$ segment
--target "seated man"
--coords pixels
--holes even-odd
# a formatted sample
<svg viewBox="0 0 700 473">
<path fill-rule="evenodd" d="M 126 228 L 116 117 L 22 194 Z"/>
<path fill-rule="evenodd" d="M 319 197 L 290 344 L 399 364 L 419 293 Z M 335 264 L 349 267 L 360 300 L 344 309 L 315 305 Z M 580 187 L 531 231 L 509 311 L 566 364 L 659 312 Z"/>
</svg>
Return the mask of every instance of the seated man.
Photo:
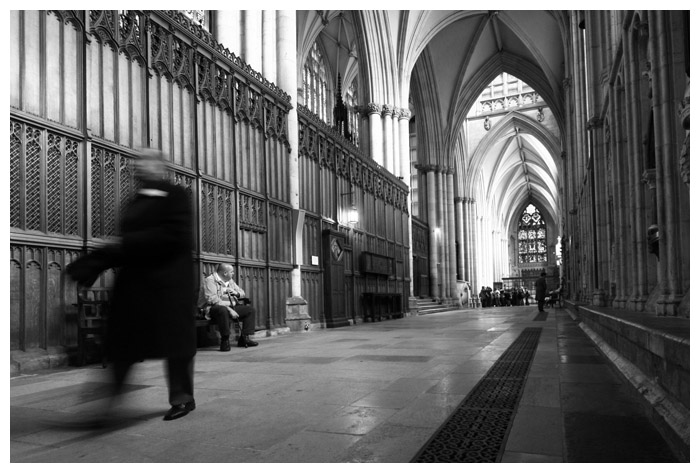
<svg viewBox="0 0 700 473">
<path fill-rule="evenodd" d="M 252 306 L 240 304 L 238 300 L 245 297 L 245 292 L 232 279 L 234 270 L 232 264 L 220 263 L 212 274 L 204 279 L 200 291 L 198 305 L 213 322 L 217 324 L 221 338 L 220 351 L 230 351 L 230 318 L 239 319 L 242 323 L 241 334 L 238 341 L 238 347 L 256 346 L 259 344 L 248 337 L 255 332 L 255 311 Z"/>
</svg>

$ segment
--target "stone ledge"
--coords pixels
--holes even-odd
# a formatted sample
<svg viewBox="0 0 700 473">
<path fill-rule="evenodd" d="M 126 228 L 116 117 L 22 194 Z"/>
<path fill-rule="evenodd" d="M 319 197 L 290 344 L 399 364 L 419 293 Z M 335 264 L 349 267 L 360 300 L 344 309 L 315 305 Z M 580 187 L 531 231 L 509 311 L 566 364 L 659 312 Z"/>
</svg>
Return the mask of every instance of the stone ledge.
<svg viewBox="0 0 700 473">
<path fill-rule="evenodd" d="M 577 312 L 580 319 L 616 351 L 639 369 L 643 373 L 689 409 L 690 401 L 690 320 L 668 317 L 660 317 L 652 314 L 586 306 L 578 306 Z"/>
<path fill-rule="evenodd" d="M 688 409 L 637 367 L 603 339 L 603 338 L 583 322 L 579 325 L 584 331 L 635 389 L 642 399 L 645 410 L 652 423 L 656 426 L 679 458 L 685 461 L 690 461 L 690 414 Z"/>
<path fill-rule="evenodd" d="M 688 461 L 690 449 L 690 415 L 689 411 L 690 395 L 690 320 L 682 318 L 657 316 L 652 314 L 567 302 L 567 311 L 633 387 L 639 395 L 648 417 L 669 443 L 679 457 Z"/>
</svg>

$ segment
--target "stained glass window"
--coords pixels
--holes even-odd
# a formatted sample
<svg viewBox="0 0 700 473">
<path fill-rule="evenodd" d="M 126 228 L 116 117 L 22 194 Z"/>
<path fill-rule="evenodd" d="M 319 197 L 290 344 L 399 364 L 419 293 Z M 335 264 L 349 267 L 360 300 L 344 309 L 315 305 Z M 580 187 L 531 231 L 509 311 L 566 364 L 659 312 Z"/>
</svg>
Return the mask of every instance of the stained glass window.
<svg viewBox="0 0 700 473">
<path fill-rule="evenodd" d="M 529 204 L 523 212 L 519 223 L 518 234 L 518 255 L 519 263 L 547 263 L 547 257 L 546 225 L 539 211 L 533 204 Z"/>
<path fill-rule="evenodd" d="M 307 58 L 304 68 L 303 78 L 304 100 L 304 105 L 326 123 L 329 123 L 330 116 L 328 111 L 329 97 L 330 90 L 328 86 L 328 68 L 326 64 L 326 60 L 317 42 L 315 42 Z"/>
</svg>

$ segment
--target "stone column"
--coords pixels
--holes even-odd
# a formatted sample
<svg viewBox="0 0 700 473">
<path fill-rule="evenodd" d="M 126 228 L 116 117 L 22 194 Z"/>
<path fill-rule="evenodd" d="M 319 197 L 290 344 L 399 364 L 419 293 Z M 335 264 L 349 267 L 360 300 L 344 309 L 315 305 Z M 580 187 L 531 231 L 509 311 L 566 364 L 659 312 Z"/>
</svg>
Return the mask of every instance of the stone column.
<svg viewBox="0 0 700 473">
<path fill-rule="evenodd" d="M 663 315 L 677 315 L 679 305 L 683 297 L 681 240 L 684 230 L 680 224 L 680 216 L 678 212 L 681 185 L 676 164 L 676 135 L 679 125 L 675 111 L 676 104 L 670 91 L 674 88 L 674 78 L 670 76 L 673 66 L 674 56 L 667 53 L 670 49 L 667 43 L 667 33 L 666 26 L 671 24 L 668 11 L 654 11 L 649 12 L 649 32 L 650 56 L 652 80 L 655 146 L 658 198 L 657 204 L 659 219 L 659 262 L 666 260 L 665 271 L 660 274 L 660 279 L 665 279 L 667 283 L 658 302 L 658 311 Z"/>
<path fill-rule="evenodd" d="M 438 235 L 439 231 L 437 227 L 437 217 L 436 178 L 435 174 L 436 166 L 429 166 L 424 168 L 426 172 L 427 184 L 428 216 L 428 224 L 430 231 L 430 245 L 429 249 L 430 259 L 429 263 L 430 271 L 430 294 L 433 299 L 439 299 L 440 296 L 439 291 L 438 254 Z"/>
<path fill-rule="evenodd" d="M 394 113 L 394 107 L 387 105 L 383 105 L 381 114 L 382 120 L 383 144 L 383 161 L 382 165 L 392 174 L 396 174 L 394 167 L 394 151 L 393 128 L 392 118 Z"/>
<path fill-rule="evenodd" d="M 587 123 L 587 130 L 590 136 L 590 166 L 589 170 L 591 191 L 591 230 L 594 236 L 591 242 L 593 249 L 592 257 L 593 261 L 593 305 L 600 306 L 606 306 L 606 295 L 601 280 L 607 269 L 608 255 L 603 253 L 605 249 L 604 240 L 605 222 L 603 217 L 606 210 L 600 201 L 605 202 L 603 198 L 604 193 L 600 190 L 605 188 L 605 184 L 600 182 L 606 171 L 600 171 L 599 166 L 606 162 L 601 137 L 603 122 L 598 116 L 592 116 Z"/>
<path fill-rule="evenodd" d="M 380 165 L 384 165 L 383 148 L 383 140 L 382 125 L 380 115 L 382 109 L 377 103 L 369 103 L 367 106 L 367 110 L 369 118 L 370 138 L 370 155 L 372 159 Z"/>
<path fill-rule="evenodd" d="M 479 285 L 488 286 L 491 284 L 488 280 L 485 268 L 488 261 L 488 257 L 485 246 L 486 242 L 484 228 L 484 218 L 481 213 L 481 209 L 477 206 L 475 208 L 476 222 L 476 245 L 479 257 L 476 263 L 477 273 L 477 277 L 480 282 Z"/>
<path fill-rule="evenodd" d="M 465 240 L 465 221 L 464 217 L 465 209 L 464 205 L 465 199 L 461 197 L 455 197 L 454 201 L 456 220 L 456 236 L 458 244 L 459 244 L 460 252 L 457 259 L 457 278 L 465 281 L 467 280 L 465 263 L 466 259 L 465 254 L 466 247 Z"/>
<path fill-rule="evenodd" d="M 400 170 L 400 174 L 399 175 L 408 186 L 410 191 L 411 185 L 411 168 L 410 145 L 409 121 L 411 117 L 410 109 L 398 109 L 398 115 L 397 120 L 398 126 L 399 156 L 400 166 L 395 169 Z"/>
<path fill-rule="evenodd" d="M 473 199 L 466 197 L 464 203 L 465 201 L 465 250 L 466 260 L 465 262 L 466 280 L 470 282 L 473 295 L 479 288 L 475 287 L 475 280 L 473 255 L 474 245 L 474 238 L 473 231 L 474 227 L 473 216 Z"/>
<path fill-rule="evenodd" d="M 262 13 L 262 68 L 261 72 L 266 79 L 276 81 L 277 72 L 276 63 L 276 10 L 264 10 Z"/>
<path fill-rule="evenodd" d="M 410 148 L 409 121 L 411 114 L 409 109 L 400 109 L 398 118 L 399 142 L 399 150 L 401 175 L 408 188 L 408 200 L 407 204 L 408 214 L 408 234 L 409 256 L 408 260 L 410 280 L 410 285 L 409 298 L 414 298 L 413 271 L 413 257 L 412 222 L 412 201 L 413 197 L 411 183 L 411 165 Z"/>
<path fill-rule="evenodd" d="M 628 137 L 628 142 L 632 143 L 631 156 L 632 155 L 629 178 L 632 200 L 629 214 L 632 238 L 633 239 L 631 268 L 633 276 L 631 280 L 632 285 L 631 289 L 632 293 L 630 309 L 640 311 L 644 310 L 649 293 L 648 288 L 648 278 L 646 269 L 648 257 L 647 242 L 647 222 L 646 207 L 644 203 L 645 195 L 642 178 L 646 166 L 645 162 L 644 135 L 648 123 L 641 123 L 642 111 L 640 105 L 640 67 L 647 67 L 632 62 L 631 80 L 629 97 L 631 114 L 627 116 L 627 120 L 630 124 L 632 132 Z M 648 25 L 644 23 L 639 25 L 641 36 L 648 36 Z M 630 50 L 631 56 L 636 57 L 636 51 Z M 632 49 L 636 45 L 631 45 Z"/>
<path fill-rule="evenodd" d="M 446 244 L 447 262 L 446 260 L 447 276 L 446 284 L 447 286 L 447 296 L 452 304 L 458 299 L 456 260 L 455 231 L 456 231 L 455 218 L 454 191 L 454 177 L 455 171 L 452 167 L 445 170 L 446 190 L 446 194 L 445 198 L 447 227 Z"/>
<path fill-rule="evenodd" d="M 624 308 L 624 303 L 623 295 L 626 289 L 625 281 L 627 277 L 622 259 L 622 240 L 624 232 L 621 223 L 623 213 L 621 204 L 624 198 L 621 189 L 622 164 L 624 153 L 623 135 L 621 131 L 623 127 L 624 107 L 622 100 L 624 87 L 616 82 L 611 94 L 611 109 L 613 120 L 611 133 L 612 139 L 612 180 L 615 185 L 612 186 L 613 212 L 613 219 L 611 226 L 614 235 L 611 256 L 611 265 L 612 271 L 611 284 L 615 284 L 615 297 L 612 302 L 613 308 Z"/>
<path fill-rule="evenodd" d="M 394 107 L 392 115 L 392 126 L 393 146 L 394 174 L 405 182 L 410 185 L 410 179 L 405 177 L 404 173 L 403 158 L 401 151 L 402 143 L 402 138 L 400 132 L 399 118 L 401 114 L 401 109 L 398 107 Z"/>
<path fill-rule="evenodd" d="M 277 27 L 276 38 L 276 80 L 279 87 L 290 95 L 291 108 L 288 114 L 287 123 L 287 132 L 289 144 L 289 169 L 290 203 L 292 207 L 293 220 L 295 224 L 292 232 L 293 266 L 290 276 L 291 284 L 291 295 L 286 302 L 286 323 L 291 331 L 305 331 L 311 329 L 311 318 L 308 314 L 308 305 L 301 293 L 301 266 L 303 259 L 303 242 L 302 231 L 304 220 L 304 213 L 300 208 L 300 201 L 299 196 L 300 186 L 298 146 L 297 87 L 295 39 L 296 35 L 296 12 L 292 10 L 278 10 L 276 14 L 276 23 Z"/>
<path fill-rule="evenodd" d="M 640 290 L 638 282 L 639 272 L 639 261 L 636 255 L 641 248 L 634 222 L 638 215 L 636 209 L 635 202 L 639 196 L 635 193 L 634 174 L 634 164 L 630 162 L 643 160 L 641 147 L 640 124 L 635 118 L 640 111 L 637 103 L 640 91 L 637 85 L 640 79 L 640 64 L 634 60 L 634 46 L 630 34 L 624 35 L 623 47 L 628 47 L 625 56 L 628 74 L 625 74 L 625 122 L 627 143 L 628 147 L 622 157 L 621 167 L 623 171 L 620 176 L 623 196 L 621 203 L 622 211 L 621 220 L 624 230 L 621 236 L 620 250 L 622 263 L 624 296 L 622 301 L 624 308 L 635 310 L 640 299 Z"/>
<path fill-rule="evenodd" d="M 244 61 L 256 71 L 262 71 L 262 10 L 243 10 L 242 14 L 244 29 L 244 35 L 242 41 L 243 57 Z"/>
<path fill-rule="evenodd" d="M 438 165 L 436 172 L 436 179 L 437 219 L 437 227 L 439 228 L 438 239 L 438 265 L 440 282 L 439 291 L 439 297 L 440 301 L 445 301 L 446 297 L 446 269 L 445 244 L 447 236 L 445 218 L 445 192 L 444 169 Z"/>
<path fill-rule="evenodd" d="M 218 10 L 215 16 L 216 20 L 216 33 L 217 41 L 227 48 L 233 53 L 238 56 L 242 55 L 241 44 L 242 31 L 241 24 L 241 10 Z"/>
</svg>

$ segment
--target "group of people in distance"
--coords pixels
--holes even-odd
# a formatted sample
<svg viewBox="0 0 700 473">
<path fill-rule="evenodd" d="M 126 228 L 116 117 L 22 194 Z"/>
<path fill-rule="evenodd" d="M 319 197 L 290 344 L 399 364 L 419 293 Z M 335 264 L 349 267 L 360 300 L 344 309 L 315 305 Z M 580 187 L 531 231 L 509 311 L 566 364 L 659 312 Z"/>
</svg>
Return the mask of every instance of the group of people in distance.
<svg viewBox="0 0 700 473">
<path fill-rule="evenodd" d="M 504 288 L 501 290 L 482 286 L 479 295 L 480 302 L 482 307 L 498 307 L 515 306 L 530 305 L 530 293 L 525 287 L 513 288 Z"/>
<path fill-rule="evenodd" d="M 479 296 L 481 307 L 502 307 L 509 306 L 530 305 L 530 293 L 524 286 L 516 289 L 504 288 L 501 290 L 488 287 L 482 286 Z M 563 285 L 563 279 L 558 289 L 547 294 L 546 272 L 542 272 L 535 283 L 536 292 L 535 297 L 539 312 L 544 312 L 545 301 L 550 300 L 554 297 L 558 298 Z"/>
</svg>

